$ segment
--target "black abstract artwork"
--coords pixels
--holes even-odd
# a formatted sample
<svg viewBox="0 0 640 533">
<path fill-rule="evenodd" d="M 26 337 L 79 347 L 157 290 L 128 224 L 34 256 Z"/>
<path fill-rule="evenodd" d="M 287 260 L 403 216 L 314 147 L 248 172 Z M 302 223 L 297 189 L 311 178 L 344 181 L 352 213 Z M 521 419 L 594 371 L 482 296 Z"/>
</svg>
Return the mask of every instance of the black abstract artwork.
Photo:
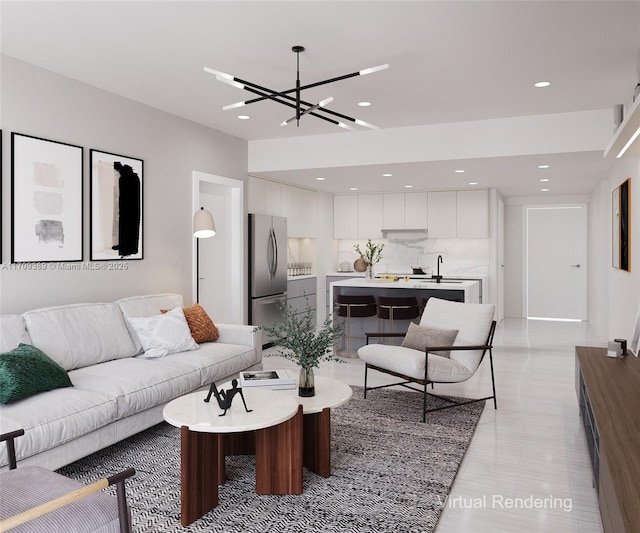
<svg viewBox="0 0 640 533">
<path fill-rule="evenodd" d="M 91 260 L 136 259 L 143 259 L 143 160 L 95 150 L 91 150 Z"/>
</svg>

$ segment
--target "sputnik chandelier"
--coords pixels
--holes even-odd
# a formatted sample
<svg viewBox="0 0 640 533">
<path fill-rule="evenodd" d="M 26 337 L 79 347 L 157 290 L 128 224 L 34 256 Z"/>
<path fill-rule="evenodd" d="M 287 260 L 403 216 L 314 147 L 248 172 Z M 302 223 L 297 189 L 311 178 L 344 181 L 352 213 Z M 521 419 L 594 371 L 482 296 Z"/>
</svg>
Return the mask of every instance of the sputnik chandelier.
<svg viewBox="0 0 640 533">
<path fill-rule="evenodd" d="M 302 115 L 310 115 L 349 130 L 355 129 L 339 119 L 365 127 L 373 129 L 379 128 L 362 120 L 339 113 L 326 108 L 327 105 L 333 101 L 333 97 L 328 97 L 315 104 L 302 100 L 301 94 L 303 90 L 339 81 L 350 78 L 369 74 L 389 68 L 389 63 L 365 69 L 348 74 L 325 80 L 301 86 L 299 68 L 299 55 L 306 49 L 302 46 L 297 45 L 292 47 L 292 51 L 296 54 L 296 87 L 283 91 L 278 91 L 238 78 L 234 76 L 205 66 L 204 71 L 215 75 L 217 80 L 257 95 L 257 97 L 247 100 L 224 106 L 223 111 L 241 107 L 268 99 L 294 109 L 295 115 L 279 124 L 284 127 L 295 120 L 298 127 Z"/>
</svg>

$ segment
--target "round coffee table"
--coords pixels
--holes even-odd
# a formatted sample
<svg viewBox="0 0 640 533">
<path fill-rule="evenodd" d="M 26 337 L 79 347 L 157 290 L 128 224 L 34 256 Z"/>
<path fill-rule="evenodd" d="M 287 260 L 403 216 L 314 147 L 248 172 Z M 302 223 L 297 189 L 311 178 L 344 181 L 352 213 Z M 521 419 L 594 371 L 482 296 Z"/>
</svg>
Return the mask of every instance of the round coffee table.
<svg viewBox="0 0 640 533">
<path fill-rule="evenodd" d="M 256 457 L 256 493 L 261 494 L 302 494 L 302 409 L 294 398 L 266 389 L 247 390 L 242 391 L 250 412 L 246 412 L 241 396 L 237 395 L 225 416 L 213 396 L 208 403 L 203 402 L 207 395 L 206 391 L 194 392 L 169 402 L 163 409 L 163 417 L 169 423 L 181 429 L 181 524 L 186 526 L 218 505 L 218 484 L 225 483 L 224 459 L 236 442 L 244 442 L 248 437 L 251 441 Z M 231 383 L 219 387 L 224 390 L 230 388 Z"/>
<path fill-rule="evenodd" d="M 282 389 L 271 391 L 286 397 L 294 399 L 303 409 L 303 465 L 315 473 L 324 477 L 329 477 L 331 469 L 330 460 L 331 453 L 330 442 L 331 438 L 330 415 L 331 410 L 347 402 L 353 395 L 351 387 L 347 384 L 336 379 L 322 376 L 315 376 L 315 395 L 311 397 L 298 397 L 298 388 L 288 389 Z M 226 382 L 221 386 L 226 389 L 231 386 L 231 382 Z M 250 450 L 240 451 L 236 448 L 235 453 L 251 453 Z M 242 391 L 249 391 L 250 387 L 245 387 Z"/>
</svg>

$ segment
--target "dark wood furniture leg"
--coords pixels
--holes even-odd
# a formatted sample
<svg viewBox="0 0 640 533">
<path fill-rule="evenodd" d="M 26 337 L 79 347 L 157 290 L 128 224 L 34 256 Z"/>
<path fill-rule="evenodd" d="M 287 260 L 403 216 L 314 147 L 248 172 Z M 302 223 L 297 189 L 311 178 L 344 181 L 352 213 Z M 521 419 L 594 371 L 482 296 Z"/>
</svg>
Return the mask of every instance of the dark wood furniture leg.
<svg viewBox="0 0 640 533">
<path fill-rule="evenodd" d="M 303 413 L 302 406 L 299 406 L 297 414 L 290 419 L 276 426 L 257 430 L 255 442 L 256 454 L 256 494 L 302 494 L 302 462 L 303 444 L 302 439 Z"/>
<path fill-rule="evenodd" d="M 318 413 L 304 415 L 303 428 L 303 440 L 304 444 L 303 453 L 303 464 L 311 471 L 325 478 L 330 476 L 331 468 L 330 453 L 331 455 L 330 442 L 331 431 L 330 426 L 330 408 L 325 408 L 322 412 Z"/>
<path fill-rule="evenodd" d="M 224 455 L 219 453 L 220 439 L 217 434 L 190 431 L 187 426 L 181 426 L 181 524 L 185 527 L 211 510 L 218 505 L 218 488 L 220 464 L 220 455 L 224 459 Z M 224 467 L 221 473 L 224 480 Z"/>
</svg>

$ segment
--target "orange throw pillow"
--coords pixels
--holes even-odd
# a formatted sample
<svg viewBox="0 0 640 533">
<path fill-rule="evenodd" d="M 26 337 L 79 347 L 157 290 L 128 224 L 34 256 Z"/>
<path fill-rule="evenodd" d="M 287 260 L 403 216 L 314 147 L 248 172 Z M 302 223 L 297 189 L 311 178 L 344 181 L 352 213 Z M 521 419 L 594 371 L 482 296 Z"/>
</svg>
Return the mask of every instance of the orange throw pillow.
<svg viewBox="0 0 640 533">
<path fill-rule="evenodd" d="M 199 344 L 205 342 L 212 342 L 217 341 L 219 337 L 219 333 L 217 328 L 205 310 L 200 304 L 196 303 L 190 307 L 182 308 L 192 336 L 195 342 Z M 160 310 L 163 314 L 169 311 L 165 309 Z"/>
</svg>

